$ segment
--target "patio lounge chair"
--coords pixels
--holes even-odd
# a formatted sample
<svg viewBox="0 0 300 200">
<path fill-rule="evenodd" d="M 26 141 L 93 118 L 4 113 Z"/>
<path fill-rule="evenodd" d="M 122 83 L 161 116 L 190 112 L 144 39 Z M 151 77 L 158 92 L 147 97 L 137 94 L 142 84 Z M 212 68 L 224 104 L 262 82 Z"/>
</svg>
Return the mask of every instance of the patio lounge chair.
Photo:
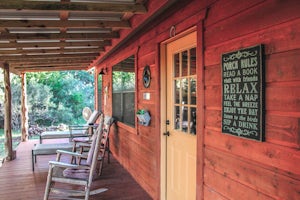
<svg viewBox="0 0 300 200">
<path fill-rule="evenodd" d="M 91 191 L 91 185 L 93 180 L 97 177 L 96 166 L 102 151 L 101 149 L 106 146 L 109 134 L 109 130 L 107 130 L 107 127 L 110 127 L 111 121 L 111 117 L 106 116 L 104 122 L 103 114 L 101 114 L 101 122 L 99 126 L 93 136 L 93 140 L 87 157 L 86 165 L 64 163 L 59 161 L 62 154 L 67 154 L 71 156 L 79 157 L 83 156 L 81 154 L 74 152 L 70 152 L 58 150 L 57 153 L 57 161 L 49 161 L 49 169 L 45 191 L 44 200 L 46 200 L 50 197 L 61 199 L 83 199 L 78 197 L 84 197 L 85 200 L 88 200 L 90 195 L 97 194 L 109 190 L 106 188 L 102 188 Z M 71 189 L 70 188 L 66 189 L 63 184 L 74 185 L 75 187 Z M 83 186 L 82 190 L 79 190 L 78 186 Z"/>
<path fill-rule="evenodd" d="M 42 141 L 45 139 L 54 139 L 67 138 L 71 138 L 69 139 L 76 137 L 83 137 L 88 136 L 88 134 L 89 128 L 93 129 L 94 128 L 93 124 L 95 123 L 98 118 L 100 114 L 100 112 L 95 110 L 90 116 L 85 125 L 71 125 L 69 126 L 69 130 L 63 131 L 46 131 L 40 134 L 40 144 L 42 144 Z"/>
</svg>

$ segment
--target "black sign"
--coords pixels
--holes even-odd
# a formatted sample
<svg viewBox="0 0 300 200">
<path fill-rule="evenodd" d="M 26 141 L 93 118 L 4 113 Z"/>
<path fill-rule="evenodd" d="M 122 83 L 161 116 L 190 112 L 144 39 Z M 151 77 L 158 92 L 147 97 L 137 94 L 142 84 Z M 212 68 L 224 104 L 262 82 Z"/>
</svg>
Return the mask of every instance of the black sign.
<svg viewBox="0 0 300 200">
<path fill-rule="evenodd" d="M 262 141 L 264 138 L 264 118 L 263 114 L 264 104 L 264 94 L 263 90 L 264 76 L 262 54 L 262 45 L 251 47 L 233 52 L 222 54 L 222 132 L 241 137 Z"/>
</svg>

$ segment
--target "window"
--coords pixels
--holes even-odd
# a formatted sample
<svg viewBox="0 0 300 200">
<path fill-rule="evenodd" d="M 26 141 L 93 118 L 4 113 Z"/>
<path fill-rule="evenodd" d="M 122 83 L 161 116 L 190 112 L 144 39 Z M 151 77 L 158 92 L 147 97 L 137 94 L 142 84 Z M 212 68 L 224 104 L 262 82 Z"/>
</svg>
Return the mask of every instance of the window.
<svg viewBox="0 0 300 200">
<path fill-rule="evenodd" d="M 118 121 L 133 127 L 135 126 L 135 65 L 134 60 L 135 62 L 135 57 L 133 56 L 128 57 L 128 58 L 113 66 L 112 79 L 113 77 L 113 86 L 112 107 L 113 117 L 117 119 Z"/>
<path fill-rule="evenodd" d="M 174 76 L 173 78 L 174 82 L 175 100 L 174 104 L 175 116 L 175 122 L 174 122 L 176 130 L 179 130 L 193 134 L 196 134 L 196 112 L 197 104 L 196 106 L 197 101 L 196 90 L 197 81 L 196 72 L 196 48 L 192 48 L 175 54 L 173 60 L 174 58 Z"/>
<path fill-rule="evenodd" d="M 102 111 L 102 75 L 98 74 L 98 111 Z"/>
</svg>

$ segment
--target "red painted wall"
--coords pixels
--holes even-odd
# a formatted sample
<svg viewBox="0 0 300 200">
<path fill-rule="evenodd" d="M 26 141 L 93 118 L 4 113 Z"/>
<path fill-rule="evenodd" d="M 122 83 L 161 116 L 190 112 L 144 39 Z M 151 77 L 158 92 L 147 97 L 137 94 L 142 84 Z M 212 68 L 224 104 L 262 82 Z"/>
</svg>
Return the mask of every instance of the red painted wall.
<svg viewBox="0 0 300 200">
<path fill-rule="evenodd" d="M 194 0 L 189 3 L 180 1 L 173 7 L 149 24 L 131 40 L 108 57 L 98 67 L 109 67 L 109 74 L 113 65 L 133 54 L 137 55 L 137 108 L 144 108 L 150 111 L 152 119 L 149 127 L 139 126 L 135 129 L 120 125 L 111 133 L 111 148 L 114 155 L 121 163 L 154 199 L 159 199 L 160 193 L 160 83 L 159 46 L 161 42 L 169 38 L 169 31 L 171 26 L 175 25 L 177 34 L 193 26 L 201 25 L 201 17 L 207 8 L 207 14 L 203 24 L 203 64 L 204 76 L 204 130 L 198 130 L 198 147 L 203 153 L 203 157 L 199 152 L 198 157 L 201 166 L 197 166 L 198 172 L 197 199 L 282 199 L 293 200 L 300 199 L 300 155 L 299 150 L 300 142 L 300 4 L 298 0 L 244 0 Z M 221 133 L 221 57 L 222 53 L 236 50 L 259 44 L 264 44 L 266 57 L 266 89 L 265 142 L 258 142 L 227 135 Z M 149 89 L 144 89 L 141 79 L 143 68 L 146 64 L 150 66 L 152 78 Z M 108 86 L 110 90 L 104 112 L 111 114 L 111 75 L 105 75 L 103 86 Z M 149 1 L 149 12 L 154 9 L 159 0 Z M 151 95 L 151 101 L 143 100 L 142 93 L 148 91 Z M 133 25 L 138 22 L 139 16 L 132 21 Z"/>
<path fill-rule="evenodd" d="M 300 159 L 299 147 L 300 127 L 300 68 L 297 64 L 300 60 L 299 48 L 300 44 L 300 11 L 300 1 L 229 1 L 217 1 L 211 5 L 205 24 L 204 40 L 205 44 L 205 108 L 205 131 L 204 142 L 205 146 L 204 171 L 204 199 L 300 199 L 300 168 L 298 167 Z M 265 90 L 266 96 L 266 128 L 265 133 L 266 141 L 262 143 L 221 134 L 221 73 L 220 54 L 234 50 L 258 44 L 264 44 L 266 57 L 266 86 Z"/>
</svg>

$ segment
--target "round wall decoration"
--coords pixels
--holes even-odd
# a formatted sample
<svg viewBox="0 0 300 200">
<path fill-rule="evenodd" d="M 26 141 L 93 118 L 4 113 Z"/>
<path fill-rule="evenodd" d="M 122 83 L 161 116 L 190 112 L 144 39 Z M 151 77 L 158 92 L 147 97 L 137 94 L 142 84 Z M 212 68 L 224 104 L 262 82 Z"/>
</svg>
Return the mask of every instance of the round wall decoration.
<svg viewBox="0 0 300 200">
<path fill-rule="evenodd" d="M 144 67 L 143 74 L 143 84 L 145 88 L 148 88 L 150 85 L 151 79 L 151 75 L 150 68 L 148 65 Z"/>
</svg>

